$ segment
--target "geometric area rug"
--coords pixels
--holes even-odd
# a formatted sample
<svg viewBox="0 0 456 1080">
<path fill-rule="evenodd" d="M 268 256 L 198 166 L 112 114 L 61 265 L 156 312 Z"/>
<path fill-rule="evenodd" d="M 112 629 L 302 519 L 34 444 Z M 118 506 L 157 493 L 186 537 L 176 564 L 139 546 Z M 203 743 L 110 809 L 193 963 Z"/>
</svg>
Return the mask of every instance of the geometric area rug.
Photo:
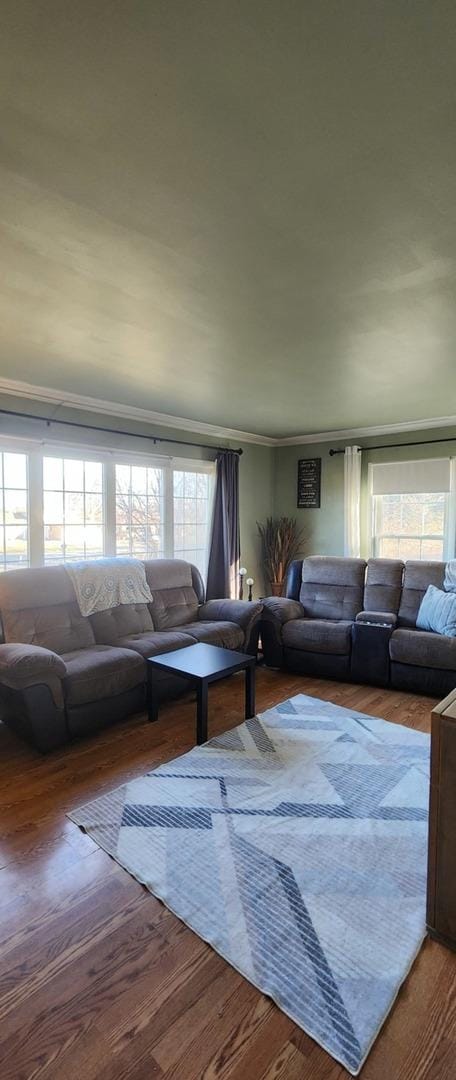
<svg viewBox="0 0 456 1080">
<path fill-rule="evenodd" d="M 429 767 L 429 735 L 300 694 L 68 815 L 138 880 L 354 1075 L 358 1074 L 425 937 L 425 916 Z"/>
</svg>

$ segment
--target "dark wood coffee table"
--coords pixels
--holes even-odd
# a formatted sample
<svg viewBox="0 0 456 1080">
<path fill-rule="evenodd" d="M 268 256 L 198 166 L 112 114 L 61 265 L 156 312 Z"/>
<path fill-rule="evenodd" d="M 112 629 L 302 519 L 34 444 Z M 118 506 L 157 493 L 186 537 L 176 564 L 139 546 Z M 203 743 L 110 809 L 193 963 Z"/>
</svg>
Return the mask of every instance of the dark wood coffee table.
<svg viewBox="0 0 456 1080">
<path fill-rule="evenodd" d="M 245 670 L 245 720 L 255 716 L 255 670 L 256 660 L 254 656 L 203 643 L 196 644 L 167 654 L 161 654 L 147 659 L 147 699 L 149 720 L 154 723 L 158 718 L 158 695 L 154 693 L 154 674 L 158 669 L 186 679 L 196 688 L 197 706 L 196 738 L 198 746 L 207 740 L 208 685 L 238 671 Z"/>
</svg>

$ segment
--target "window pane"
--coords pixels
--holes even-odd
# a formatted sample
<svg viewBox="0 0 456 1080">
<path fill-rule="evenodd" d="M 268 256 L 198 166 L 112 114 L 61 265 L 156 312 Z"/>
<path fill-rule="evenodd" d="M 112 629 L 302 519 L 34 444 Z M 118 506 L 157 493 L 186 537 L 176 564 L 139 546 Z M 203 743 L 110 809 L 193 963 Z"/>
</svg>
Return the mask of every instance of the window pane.
<svg viewBox="0 0 456 1080">
<path fill-rule="evenodd" d="M 43 458 L 43 472 L 45 483 L 43 512 L 45 525 L 44 545 L 45 549 L 45 563 L 51 563 L 95 557 L 103 554 L 104 547 L 103 530 L 103 467 L 101 462 L 87 462 L 83 460 Z"/>
<path fill-rule="evenodd" d="M 185 498 L 184 503 L 184 518 L 185 522 L 196 522 L 196 500 L 189 499 Z"/>
<path fill-rule="evenodd" d="M 83 461 L 69 459 L 65 459 L 64 464 L 64 486 L 66 491 L 82 491 L 84 484 L 84 465 Z"/>
<path fill-rule="evenodd" d="M 158 496 L 162 493 L 163 475 L 163 470 L 154 468 L 147 468 L 147 490 L 149 495 L 154 496 Z"/>
<path fill-rule="evenodd" d="M 206 570 L 209 521 L 211 510 L 210 499 L 211 487 L 209 474 L 190 470 L 182 471 L 176 470 L 173 475 L 174 499 L 174 555 L 196 564 L 203 574 Z"/>
<path fill-rule="evenodd" d="M 101 495 L 93 494 L 86 494 L 85 501 L 85 520 L 89 523 L 98 524 L 102 522 L 103 518 L 103 501 Z"/>
<path fill-rule="evenodd" d="M 0 484 L 0 572 L 7 570 L 28 566 L 29 562 L 28 501 L 27 478 L 27 455 L 23 454 L 0 452 L 0 480 L 5 482 Z"/>
<path fill-rule="evenodd" d="M 420 535 L 422 531 L 422 501 L 419 495 L 410 495 L 402 498 L 402 522 L 400 530 L 401 533 L 413 536 Z"/>
<path fill-rule="evenodd" d="M 26 455 L 13 453 L 5 453 L 3 457 L 4 487 L 27 489 L 27 460 Z"/>
<path fill-rule="evenodd" d="M 85 462 L 85 488 L 86 492 L 101 493 L 102 489 L 103 469 L 101 463 L 93 462 Z"/>
<path fill-rule="evenodd" d="M 117 492 L 125 494 L 129 492 L 130 490 L 131 471 L 130 466 L 116 465 L 116 488 Z"/>
<path fill-rule="evenodd" d="M 74 492 L 65 493 L 64 504 L 64 519 L 66 524 L 78 524 L 82 525 L 84 522 L 84 502 L 83 495 Z"/>
<path fill-rule="evenodd" d="M 146 494 L 147 490 L 147 472 L 146 468 L 134 466 L 132 470 L 131 488 L 133 492 L 140 494 Z"/>
<path fill-rule="evenodd" d="M 421 555 L 421 546 L 420 539 L 413 539 L 408 537 L 406 538 L 400 538 L 398 549 L 399 558 L 403 560 L 412 559 L 420 559 Z"/>
<path fill-rule="evenodd" d="M 117 524 L 125 524 L 130 521 L 131 511 L 131 507 L 130 496 L 118 494 L 116 498 L 116 516 Z"/>
<path fill-rule="evenodd" d="M 197 494 L 198 498 L 206 499 L 207 500 L 209 492 L 209 478 L 208 474 L 199 473 L 197 476 Z"/>
<path fill-rule="evenodd" d="M 190 524 L 186 524 L 184 527 L 184 548 L 193 549 L 196 545 L 196 525 Z"/>
<path fill-rule="evenodd" d="M 44 521 L 45 524 L 59 523 L 63 522 L 63 496 L 62 492 L 45 492 L 43 497 L 44 501 L 43 509 Z"/>
<path fill-rule="evenodd" d="M 374 550 L 377 555 L 390 558 L 413 559 L 443 559 L 444 543 L 445 515 L 447 496 L 443 493 L 410 493 L 410 494 L 375 496 L 374 501 Z"/>
<path fill-rule="evenodd" d="M 62 459 L 45 457 L 43 460 L 43 485 L 45 489 L 63 490 L 63 463 Z"/>
<path fill-rule="evenodd" d="M 116 468 L 116 554 L 131 554 L 138 558 L 151 558 L 163 555 L 163 506 L 161 492 L 163 488 L 163 470 L 153 467 L 126 466 L 119 464 Z M 131 487 L 132 495 L 128 494 Z"/>
<path fill-rule="evenodd" d="M 173 485 L 174 493 L 175 497 L 183 497 L 184 491 L 184 473 L 180 471 L 174 471 L 173 476 Z"/>
<path fill-rule="evenodd" d="M 184 519 L 184 500 L 178 497 L 174 499 L 174 520 L 175 524 L 179 524 L 183 523 Z"/>
<path fill-rule="evenodd" d="M 196 474 L 187 472 L 185 475 L 185 481 L 184 488 L 185 496 L 187 497 L 196 498 Z"/>
<path fill-rule="evenodd" d="M 6 489 L 4 497 L 5 509 L 5 523 L 23 522 L 27 522 L 27 494 L 25 490 Z"/>
<path fill-rule="evenodd" d="M 132 524 L 141 524 L 146 522 L 147 516 L 147 497 L 134 494 L 131 495 L 131 516 Z"/>
<path fill-rule="evenodd" d="M 421 558 L 425 560 L 430 560 L 443 561 L 443 551 L 444 547 L 443 540 L 433 539 L 423 539 L 421 546 Z"/>
<path fill-rule="evenodd" d="M 10 525 L 6 525 L 4 531 L 4 540 L 5 546 L 4 550 L 5 556 L 5 561 L 9 568 L 19 567 L 28 565 L 28 530 L 26 526 Z"/>
<path fill-rule="evenodd" d="M 86 525 L 84 530 L 85 552 L 85 557 L 88 558 L 96 557 L 103 554 L 103 529 L 98 525 Z"/>
<path fill-rule="evenodd" d="M 444 530 L 445 504 L 445 498 L 442 494 L 431 497 L 424 503 L 423 510 L 423 530 L 424 534 L 429 534 L 433 535 L 438 534 L 442 535 Z"/>
</svg>

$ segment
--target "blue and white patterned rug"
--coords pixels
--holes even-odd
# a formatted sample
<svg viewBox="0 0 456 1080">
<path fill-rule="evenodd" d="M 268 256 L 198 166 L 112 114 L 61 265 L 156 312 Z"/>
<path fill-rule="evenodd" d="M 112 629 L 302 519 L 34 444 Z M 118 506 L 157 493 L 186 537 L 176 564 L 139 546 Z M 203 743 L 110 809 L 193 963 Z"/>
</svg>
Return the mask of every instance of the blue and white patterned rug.
<svg viewBox="0 0 456 1080">
<path fill-rule="evenodd" d="M 419 950 L 425 934 L 429 735 L 303 695 L 299 695 L 68 815 L 102 847 L 206 941 L 353 1074 L 358 1073 Z"/>
</svg>

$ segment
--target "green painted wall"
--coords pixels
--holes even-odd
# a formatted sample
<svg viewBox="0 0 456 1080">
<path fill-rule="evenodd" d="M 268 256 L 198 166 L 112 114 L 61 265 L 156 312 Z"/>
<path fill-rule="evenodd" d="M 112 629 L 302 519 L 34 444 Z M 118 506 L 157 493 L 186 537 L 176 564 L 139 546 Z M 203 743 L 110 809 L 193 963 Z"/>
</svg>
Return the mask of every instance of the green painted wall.
<svg viewBox="0 0 456 1080">
<path fill-rule="evenodd" d="M 155 445 L 133 435 L 122 436 L 62 427 L 55 423 L 48 428 L 43 422 L 0 415 L 0 434 L 17 438 L 32 438 L 69 445 L 84 445 L 102 449 L 126 450 L 143 454 L 148 452 L 190 459 L 209 460 L 214 458 L 216 445 L 236 447 L 242 445 L 243 452 L 240 464 L 241 558 L 249 573 L 255 580 L 254 594 L 259 597 L 264 591 L 264 587 L 256 522 L 273 513 L 274 448 L 236 441 L 218 440 L 194 432 L 171 429 L 81 410 L 59 407 L 0 394 L 0 408 L 47 416 L 54 416 L 86 424 L 125 429 L 132 433 L 155 434 L 165 437 L 214 444 L 214 452 L 189 446 L 172 446 L 165 442 Z"/>
<path fill-rule="evenodd" d="M 456 455 L 456 442 L 440 442 L 433 445 L 422 445 L 374 450 L 368 448 L 380 444 L 402 443 L 456 436 L 456 427 L 445 429 L 432 429 L 407 432 L 402 435 L 378 436 L 369 438 L 347 439 L 331 442 L 277 447 L 275 452 L 274 489 L 274 511 L 276 515 L 284 514 L 296 517 L 305 534 L 303 549 L 304 554 L 343 554 L 344 544 L 343 500 L 344 472 L 343 455 L 329 456 L 330 447 L 343 448 L 345 444 L 358 444 L 366 447 L 362 459 L 362 494 L 361 517 L 362 555 L 369 555 L 367 538 L 368 532 L 368 516 L 367 479 L 369 463 L 405 460 L 415 460 Z M 296 503 L 297 466 L 299 458 L 322 457 L 321 496 L 321 509 L 297 510 Z"/>
</svg>

